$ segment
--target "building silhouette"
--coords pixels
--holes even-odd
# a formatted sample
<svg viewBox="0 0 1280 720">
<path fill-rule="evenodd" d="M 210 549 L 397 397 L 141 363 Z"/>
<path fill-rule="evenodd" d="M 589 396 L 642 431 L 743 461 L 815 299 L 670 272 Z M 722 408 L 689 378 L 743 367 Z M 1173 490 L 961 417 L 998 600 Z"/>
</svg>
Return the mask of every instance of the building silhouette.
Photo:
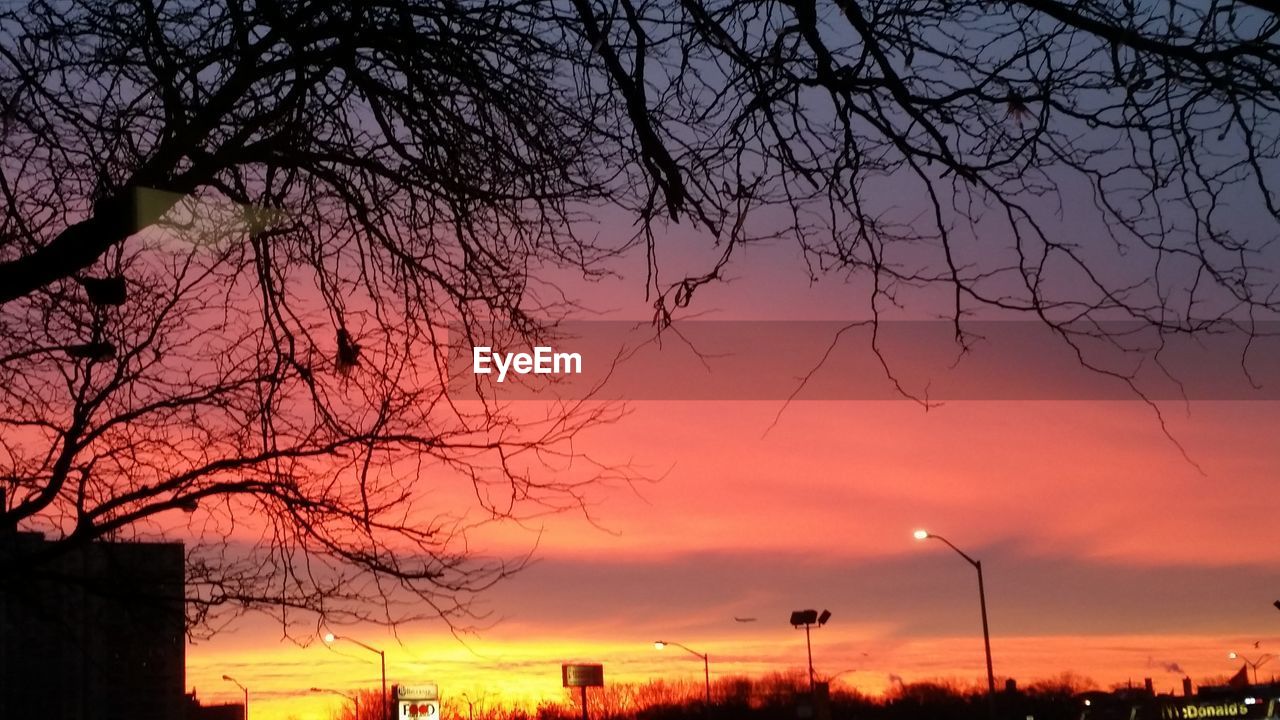
<svg viewBox="0 0 1280 720">
<path fill-rule="evenodd" d="M 37 533 L 0 532 L 0 718 L 43 720 L 179 720 L 186 715 L 185 675 L 184 552 L 181 543 L 133 543 L 93 542 L 74 547 L 47 542 Z"/>
<path fill-rule="evenodd" d="M 245 720 L 245 706 L 241 703 L 228 703 L 204 704 L 199 701 L 194 690 L 186 696 L 187 702 L 185 720 Z"/>
</svg>

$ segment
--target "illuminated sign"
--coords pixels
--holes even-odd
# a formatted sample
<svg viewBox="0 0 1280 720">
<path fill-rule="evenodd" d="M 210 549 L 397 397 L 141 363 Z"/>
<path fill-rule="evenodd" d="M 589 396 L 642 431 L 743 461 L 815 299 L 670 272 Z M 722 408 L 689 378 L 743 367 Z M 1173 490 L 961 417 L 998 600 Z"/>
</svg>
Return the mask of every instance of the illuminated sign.
<svg viewBox="0 0 1280 720">
<path fill-rule="evenodd" d="M 402 720 L 439 720 L 439 703 L 435 700 L 426 701 L 418 700 L 399 700 L 398 705 L 398 717 Z"/>
<path fill-rule="evenodd" d="M 1238 717 L 1247 715 L 1249 711 L 1249 706 L 1242 702 L 1229 702 L 1220 704 L 1202 705 L 1189 705 L 1181 708 L 1181 717 L 1185 720 L 1195 720 L 1202 718 Z"/>
<path fill-rule="evenodd" d="M 1219 702 L 1205 703 L 1191 703 L 1166 706 L 1162 714 L 1165 720 L 1208 720 L 1218 718 L 1238 718 L 1245 720 L 1251 716 L 1261 716 L 1263 707 L 1253 698 L 1248 698 L 1243 701 L 1232 700 Z"/>
<path fill-rule="evenodd" d="M 563 687 L 604 687 L 603 665 L 599 664 L 562 664 L 562 677 Z"/>
<path fill-rule="evenodd" d="M 416 685 L 397 685 L 395 688 L 395 697 L 399 700 L 439 700 L 439 691 L 437 683 L 424 683 Z"/>
<path fill-rule="evenodd" d="M 397 703 L 397 717 L 401 720 L 439 720 L 439 689 L 436 683 L 422 683 L 414 685 L 396 685 L 393 690 Z"/>
</svg>

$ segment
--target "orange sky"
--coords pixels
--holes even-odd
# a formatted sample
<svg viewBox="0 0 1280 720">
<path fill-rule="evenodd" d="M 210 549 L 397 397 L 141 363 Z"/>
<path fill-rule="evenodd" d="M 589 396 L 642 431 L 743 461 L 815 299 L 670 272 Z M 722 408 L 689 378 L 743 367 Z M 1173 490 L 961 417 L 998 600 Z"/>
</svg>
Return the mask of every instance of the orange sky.
<svg viewBox="0 0 1280 720">
<path fill-rule="evenodd" d="M 893 673 L 907 680 L 946 676 L 976 682 L 984 671 L 973 569 L 938 543 L 916 543 L 909 533 L 920 526 L 945 535 L 985 563 L 996 672 L 1025 682 L 1071 670 L 1105 684 L 1150 676 L 1170 688 L 1179 681 L 1161 665 L 1175 661 L 1196 679 L 1234 671 L 1224 653 L 1262 640 L 1280 645 L 1280 615 L 1269 604 L 1280 591 L 1280 547 L 1273 541 L 1280 412 L 1274 403 L 1201 402 L 1169 409 L 1169 428 L 1204 474 L 1182 456 L 1139 402 L 955 402 L 926 412 L 909 402 L 809 402 L 793 404 L 766 435 L 780 402 L 635 402 L 630 417 L 581 439 L 596 454 L 627 457 L 659 482 L 598 492 L 594 526 L 575 514 L 545 518 L 540 527 L 489 532 L 476 540 L 489 552 L 517 552 L 537 541 L 539 562 L 484 598 L 497 623 L 461 644 L 440 625 L 404 626 L 394 638 L 378 627 L 342 630 L 387 651 L 391 681 L 438 681 L 444 693 L 524 698 L 560 697 L 558 665 L 571 660 L 603 662 L 608 681 L 699 676 L 700 661 L 677 650 L 655 651 L 655 638 L 681 642 L 710 655 L 713 676 L 802 667 L 804 637 L 785 623 L 790 609 L 831 608 L 832 623 L 814 633 L 815 667 L 867 691 L 883 690 Z M 252 689 L 254 718 L 325 718 L 341 698 L 309 695 L 311 685 L 347 689 L 377 684 L 377 658 L 355 646 L 302 648 L 279 640 L 279 630 L 252 620 L 188 650 L 188 681 L 205 701 L 236 700 L 238 691 L 219 677 L 230 673 Z"/>
<path fill-rule="evenodd" d="M 607 682 L 701 677 L 701 661 L 677 649 L 654 650 L 653 640 L 676 641 L 710 655 L 713 678 L 800 668 L 805 664 L 803 635 L 786 624 L 791 609 L 831 609 L 831 623 L 813 633 L 815 669 L 869 692 L 883 691 L 892 678 L 982 680 L 984 669 L 974 569 L 939 543 L 912 540 L 919 526 L 944 535 L 984 563 L 996 675 L 1026 682 L 1071 671 L 1107 685 L 1151 676 L 1159 689 L 1179 685 L 1173 662 L 1197 680 L 1235 672 L 1225 653 L 1261 642 L 1264 651 L 1280 647 L 1280 544 L 1275 542 L 1276 476 L 1280 461 L 1280 402 L 1162 402 L 1165 430 L 1149 406 L 1137 401 L 952 401 L 927 411 L 907 401 L 805 401 L 785 406 L 779 400 L 638 401 L 619 423 L 582 434 L 576 449 L 612 461 L 626 461 L 656 482 L 597 489 L 589 520 L 573 512 L 475 534 L 473 548 L 516 556 L 537 544 L 537 563 L 483 597 L 491 626 L 461 643 L 439 623 L 400 628 L 395 636 L 376 626 L 341 630 L 387 651 L 390 682 L 437 681 L 444 697 L 560 698 L 559 664 L 570 660 L 604 663 Z M 220 676 L 231 673 L 254 692 L 254 720 L 323 719 L 344 700 L 306 692 L 312 685 L 346 690 L 377 685 L 377 657 L 356 647 L 281 642 L 279 628 L 251 619 L 188 650 L 187 682 L 207 701 L 236 701 L 239 692 Z M 798 258 L 773 249 L 739 266 L 733 282 L 707 287 L 697 308 L 711 319 L 839 320 L 866 303 L 858 288 L 834 281 L 810 285 Z M 644 317 L 638 266 L 615 282 L 580 287 L 583 303 L 612 317 Z M 1046 397 L 1071 397 L 1070 390 L 1049 389 Z"/>
</svg>

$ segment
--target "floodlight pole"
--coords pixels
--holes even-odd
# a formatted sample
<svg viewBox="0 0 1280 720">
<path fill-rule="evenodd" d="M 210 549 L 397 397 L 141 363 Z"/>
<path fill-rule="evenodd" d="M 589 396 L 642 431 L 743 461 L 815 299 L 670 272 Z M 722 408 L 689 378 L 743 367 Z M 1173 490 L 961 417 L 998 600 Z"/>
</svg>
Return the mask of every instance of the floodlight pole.
<svg viewBox="0 0 1280 720">
<path fill-rule="evenodd" d="M 831 617 L 831 613 L 824 609 L 820 616 L 815 610 L 794 611 L 791 616 L 791 623 L 797 630 L 803 625 L 806 635 L 806 645 L 808 661 L 810 694 L 816 690 L 816 682 L 812 659 L 811 632 L 811 625 L 816 622 L 820 627 Z"/>
<path fill-rule="evenodd" d="M 806 641 L 808 660 L 809 680 L 810 692 L 813 693 L 815 689 L 815 674 L 813 665 L 810 635 L 810 624 L 805 622 Z"/>
</svg>

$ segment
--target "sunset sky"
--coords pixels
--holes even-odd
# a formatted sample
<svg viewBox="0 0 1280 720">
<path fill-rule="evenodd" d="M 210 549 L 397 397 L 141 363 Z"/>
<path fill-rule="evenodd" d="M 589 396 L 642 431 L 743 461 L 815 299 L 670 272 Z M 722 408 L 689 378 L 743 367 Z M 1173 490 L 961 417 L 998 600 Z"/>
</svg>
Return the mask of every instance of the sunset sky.
<svg viewBox="0 0 1280 720">
<path fill-rule="evenodd" d="M 0 436 L 0 720 L 56 700 L 61 713 L 176 713 L 179 635 L 185 631 L 185 689 L 206 705 L 249 702 L 245 720 L 334 720 L 352 693 L 378 689 L 380 648 L 388 685 L 438 683 L 450 720 L 468 720 L 465 703 L 530 709 L 574 700 L 561 684 L 562 663 L 602 663 L 606 685 L 664 680 L 701 690 L 705 656 L 711 680 L 807 675 L 878 698 L 923 680 L 985 691 L 989 659 L 997 687 L 1057 680 L 1107 690 L 1150 680 L 1160 693 L 1222 682 L 1261 657 L 1255 678 L 1280 684 L 1280 88 L 1280 4 L 1256 2 L 598 2 L 61 2 L 7 3 L 0 18 Z M 547 350 L 585 365 L 580 375 L 495 377 L 474 364 Z M 831 612 L 812 632 L 811 666 L 794 610 Z M 169 563 L 136 560 L 114 544 L 142 542 Z M 991 655 L 985 658 L 977 565 L 983 569 Z"/>
<path fill-rule="evenodd" d="M 567 661 L 603 662 L 607 682 L 701 677 L 701 661 L 677 648 L 655 651 L 654 640 L 678 641 L 710 656 L 712 678 L 804 668 L 804 636 L 786 622 L 792 609 L 831 609 L 832 621 L 812 634 L 815 670 L 868 692 L 882 692 L 894 681 L 944 678 L 977 684 L 985 674 L 974 569 L 940 543 L 913 540 L 916 527 L 944 535 L 984 563 L 996 675 L 1025 683 L 1070 671 L 1106 685 L 1152 677 L 1160 689 L 1180 685 L 1174 663 L 1196 680 L 1232 673 L 1227 651 L 1280 646 L 1280 615 L 1270 604 L 1280 593 L 1280 546 L 1275 541 L 1275 470 L 1280 464 L 1280 412 L 1274 402 L 1161 402 L 1163 428 L 1152 407 L 1137 401 L 953 401 L 928 409 L 906 401 L 632 400 L 627 417 L 581 436 L 579 449 L 594 456 L 627 462 L 649 481 L 596 489 L 588 517 L 572 512 L 479 532 L 473 546 L 495 556 L 518 556 L 536 545 L 535 564 L 483 596 L 484 628 L 458 639 L 441 623 L 339 629 L 387 652 L 389 682 L 438 681 L 443 695 L 529 700 L 562 698 L 558 665 Z M 377 686 L 377 657 L 351 644 L 300 646 L 266 620 L 250 618 L 188 649 L 187 682 L 204 702 L 238 701 L 239 691 L 220 677 L 229 673 L 250 688 L 254 718 L 324 718 L 344 700 L 306 692 L 312 686 L 349 690 Z M 840 317 L 841 286 L 811 288 L 792 272 L 747 278 L 709 298 L 713 317 L 727 319 L 828 319 Z M 616 287 L 589 290 L 599 298 L 630 297 Z M 761 291 L 786 302 L 759 303 Z"/>
</svg>

